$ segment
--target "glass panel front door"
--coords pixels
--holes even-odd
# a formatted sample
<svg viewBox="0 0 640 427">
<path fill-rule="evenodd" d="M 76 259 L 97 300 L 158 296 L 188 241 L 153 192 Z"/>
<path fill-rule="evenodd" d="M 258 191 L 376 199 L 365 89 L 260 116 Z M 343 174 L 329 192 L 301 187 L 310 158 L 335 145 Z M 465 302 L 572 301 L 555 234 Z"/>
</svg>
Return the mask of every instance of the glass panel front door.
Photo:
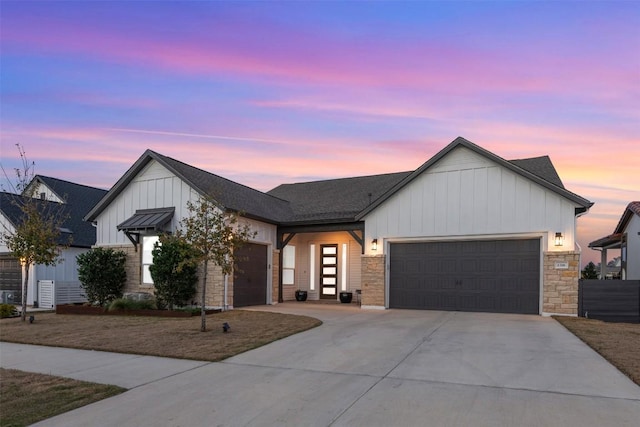
<svg viewBox="0 0 640 427">
<path fill-rule="evenodd" d="M 320 298 L 325 299 L 336 299 L 337 293 L 337 274 L 338 270 L 337 265 L 337 252 L 338 244 L 333 244 L 331 245 L 321 245 L 321 259 Z"/>
</svg>

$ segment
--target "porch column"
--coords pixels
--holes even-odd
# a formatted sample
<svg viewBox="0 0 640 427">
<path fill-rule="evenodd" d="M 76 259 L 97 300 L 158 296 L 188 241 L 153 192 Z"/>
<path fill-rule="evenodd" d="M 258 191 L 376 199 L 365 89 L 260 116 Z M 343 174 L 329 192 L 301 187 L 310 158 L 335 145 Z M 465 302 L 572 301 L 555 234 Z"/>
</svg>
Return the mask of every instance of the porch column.
<svg viewBox="0 0 640 427">
<path fill-rule="evenodd" d="M 601 258 L 600 279 L 603 280 L 606 278 L 607 260 L 607 249 L 603 247 L 601 253 Z"/>
</svg>

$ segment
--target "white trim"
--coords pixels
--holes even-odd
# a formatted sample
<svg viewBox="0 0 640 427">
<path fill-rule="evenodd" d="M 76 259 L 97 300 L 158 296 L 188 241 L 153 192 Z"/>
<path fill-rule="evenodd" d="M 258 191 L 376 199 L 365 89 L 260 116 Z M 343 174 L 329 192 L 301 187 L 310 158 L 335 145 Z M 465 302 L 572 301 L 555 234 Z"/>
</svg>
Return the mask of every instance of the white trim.
<svg viewBox="0 0 640 427">
<path fill-rule="evenodd" d="M 348 244 L 343 242 L 342 247 L 342 251 L 341 258 L 342 262 L 341 269 L 341 282 L 342 280 L 341 286 L 341 290 L 343 291 L 347 291 L 347 270 L 348 248 Z"/>
<path fill-rule="evenodd" d="M 558 316 L 567 317 L 578 317 L 578 315 L 576 314 L 558 313 L 542 312 L 541 316 L 544 317 Z"/>
<path fill-rule="evenodd" d="M 315 291 L 315 247 L 316 245 L 312 243 L 309 248 L 309 260 L 310 258 L 309 275 L 310 279 L 309 284 L 309 290 L 311 291 Z"/>
</svg>

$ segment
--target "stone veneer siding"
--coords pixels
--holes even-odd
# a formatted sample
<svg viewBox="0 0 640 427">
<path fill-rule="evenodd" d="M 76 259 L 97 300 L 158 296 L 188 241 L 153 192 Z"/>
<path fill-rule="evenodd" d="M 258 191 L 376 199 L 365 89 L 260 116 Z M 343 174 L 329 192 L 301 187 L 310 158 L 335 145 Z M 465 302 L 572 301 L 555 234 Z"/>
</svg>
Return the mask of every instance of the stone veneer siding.
<svg viewBox="0 0 640 427">
<path fill-rule="evenodd" d="M 272 303 L 278 303 L 279 299 L 279 276 L 280 254 L 280 250 L 274 249 L 272 255 L 272 261 L 271 265 L 272 275 L 272 297 L 271 299 Z"/>
<path fill-rule="evenodd" d="M 580 275 L 580 252 L 569 251 L 571 252 L 545 252 L 543 258 L 543 313 L 577 315 L 578 305 L 578 282 Z M 568 269 L 555 269 L 556 262 L 564 262 L 568 263 Z"/>
<path fill-rule="evenodd" d="M 362 306 L 378 306 L 385 307 L 385 255 L 377 255 L 373 256 L 363 255 L 361 259 L 362 285 Z"/>
</svg>

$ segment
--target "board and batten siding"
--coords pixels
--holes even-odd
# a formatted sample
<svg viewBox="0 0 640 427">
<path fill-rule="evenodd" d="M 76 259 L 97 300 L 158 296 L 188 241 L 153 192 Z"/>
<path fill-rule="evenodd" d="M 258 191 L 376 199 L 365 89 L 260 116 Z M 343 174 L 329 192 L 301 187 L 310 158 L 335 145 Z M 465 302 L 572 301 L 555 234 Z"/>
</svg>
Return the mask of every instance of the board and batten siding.
<svg viewBox="0 0 640 427">
<path fill-rule="evenodd" d="M 175 207 L 175 212 L 170 227 L 172 231 L 178 229 L 180 220 L 190 214 L 186 206 L 188 201 L 194 202 L 199 198 L 199 194 L 189 185 L 153 159 L 127 186 L 97 218 L 97 246 L 115 246 L 131 244 L 123 232 L 117 230 L 117 225 L 131 217 L 138 209 L 146 209 L 170 207 Z M 249 225 L 257 234 L 253 241 L 265 244 L 275 245 L 277 233 L 277 226 L 246 218 L 242 218 L 240 221 Z"/>
<path fill-rule="evenodd" d="M 383 254 L 385 249 L 381 242 L 388 238 L 398 239 L 479 236 L 537 233 L 543 236 L 543 250 L 573 250 L 575 235 L 574 203 L 554 192 L 464 147 L 459 146 L 379 206 L 365 217 L 366 243 L 365 247 L 367 254 Z M 553 241 L 554 232 L 563 232 L 564 244 L 562 248 L 555 247 Z M 377 251 L 372 251 L 370 241 L 375 238 L 379 242 Z"/>
</svg>

